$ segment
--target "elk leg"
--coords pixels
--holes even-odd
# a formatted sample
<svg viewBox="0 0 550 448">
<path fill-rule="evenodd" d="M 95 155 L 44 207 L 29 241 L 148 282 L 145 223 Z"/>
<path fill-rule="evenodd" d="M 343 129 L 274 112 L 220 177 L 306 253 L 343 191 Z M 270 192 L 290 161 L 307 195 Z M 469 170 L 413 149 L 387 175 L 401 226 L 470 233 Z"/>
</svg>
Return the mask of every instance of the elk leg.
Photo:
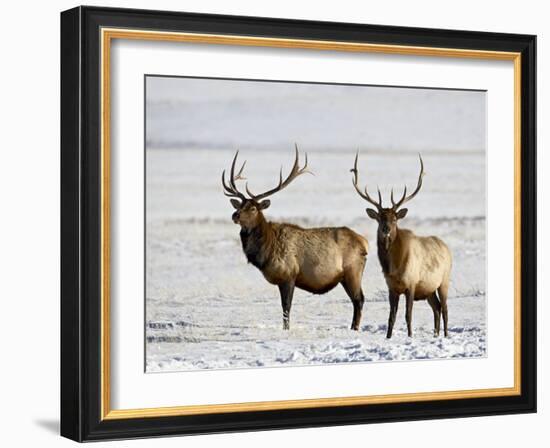
<svg viewBox="0 0 550 448">
<path fill-rule="evenodd" d="M 355 299 L 352 299 L 353 307 L 354 308 L 351 329 L 356 331 L 359 330 L 360 323 L 362 316 L 362 310 L 364 302 L 364 296 L 362 290 L 360 289 L 358 294 Z"/>
<path fill-rule="evenodd" d="M 414 288 L 412 288 L 407 291 L 406 296 L 406 318 L 408 337 L 412 337 L 412 312 L 415 293 Z"/>
<path fill-rule="evenodd" d="M 438 289 L 439 300 L 440 300 L 444 326 L 444 336 L 448 338 L 448 316 L 447 301 L 448 287 L 448 283 L 444 282 Z"/>
<path fill-rule="evenodd" d="M 358 273 L 354 270 L 350 270 L 344 274 L 344 280 L 342 281 L 342 285 L 352 302 L 353 306 L 353 316 L 351 325 L 351 329 L 357 331 L 359 327 L 362 315 L 362 310 L 364 303 L 364 295 L 361 286 L 362 273 L 363 269 L 361 268 Z"/>
<path fill-rule="evenodd" d="M 388 322 L 387 335 L 387 339 L 391 338 L 394 325 L 398 308 L 399 300 L 399 294 L 393 293 L 395 292 L 389 291 L 390 312 Z"/>
<path fill-rule="evenodd" d="M 434 337 L 438 337 L 440 332 L 441 310 L 441 305 L 439 301 L 435 292 L 427 298 L 428 302 L 431 307 L 433 311 L 434 319 Z"/>
<path fill-rule="evenodd" d="M 287 282 L 279 285 L 278 284 L 281 297 L 281 301 L 283 313 L 283 330 L 289 330 L 290 313 L 293 296 L 294 290 L 294 282 Z"/>
</svg>

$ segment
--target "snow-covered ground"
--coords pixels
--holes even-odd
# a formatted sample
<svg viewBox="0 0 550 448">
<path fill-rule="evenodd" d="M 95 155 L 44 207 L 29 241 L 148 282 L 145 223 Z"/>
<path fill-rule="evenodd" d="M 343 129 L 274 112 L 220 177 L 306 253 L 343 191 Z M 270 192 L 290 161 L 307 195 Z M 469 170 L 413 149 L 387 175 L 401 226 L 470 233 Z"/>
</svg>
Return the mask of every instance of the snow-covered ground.
<svg viewBox="0 0 550 448">
<path fill-rule="evenodd" d="M 291 312 L 291 331 L 283 332 L 280 300 L 277 288 L 267 283 L 257 269 L 247 263 L 240 246 L 239 229 L 231 220 L 232 207 L 221 191 L 220 172 L 230 164 L 234 149 L 146 149 L 146 368 L 147 372 L 221 368 L 271 367 L 343 362 L 360 362 L 486 356 L 485 155 L 483 151 L 422 151 L 426 173 L 423 189 L 408 206 L 410 212 L 400 225 L 422 235 L 438 235 L 449 245 L 453 254 L 453 267 L 449 303 L 449 338 L 433 338 L 433 317 L 431 309 L 425 301 L 415 302 L 413 313 L 414 337 L 406 338 L 403 297 L 401 301 L 392 340 L 385 339 L 389 308 L 386 287 L 376 253 L 376 225 L 365 213 L 366 204 L 353 190 L 350 174 L 355 148 L 316 151 L 304 144 L 302 151 L 310 151 L 310 167 L 316 176 L 302 176 L 284 191 L 273 196 L 271 207 L 265 212 L 268 219 L 295 223 L 307 227 L 345 225 L 367 236 L 371 243 L 363 283 L 366 298 L 360 332 L 351 331 L 352 304 L 340 285 L 326 295 L 316 296 L 297 289 Z M 360 183 L 368 183 L 372 192 L 378 184 L 388 202 L 391 185 L 399 191 L 405 181 L 410 189 L 416 182 L 419 166 L 415 152 L 379 152 L 363 150 L 360 160 Z M 277 150 L 242 151 L 240 157 L 248 159 L 246 173 L 253 191 L 271 187 L 277 182 L 279 166 L 283 162 L 286 173 L 293 159 L 293 148 L 290 144 Z"/>
</svg>

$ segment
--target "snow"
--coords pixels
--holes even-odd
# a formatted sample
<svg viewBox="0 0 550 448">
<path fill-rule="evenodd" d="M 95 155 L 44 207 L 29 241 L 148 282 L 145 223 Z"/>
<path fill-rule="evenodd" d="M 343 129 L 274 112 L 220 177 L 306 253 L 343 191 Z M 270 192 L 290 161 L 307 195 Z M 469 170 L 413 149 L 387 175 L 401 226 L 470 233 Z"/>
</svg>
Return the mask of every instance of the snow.
<svg viewBox="0 0 550 448">
<path fill-rule="evenodd" d="M 274 195 L 266 216 L 270 220 L 291 222 L 307 227 L 345 225 L 369 238 L 370 249 L 362 285 L 366 297 L 360 331 L 351 331 L 352 305 L 341 286 L 320 297 L 296 289 L 291 314 L 291 330 L 282 331 L 282 312 L 277 287 L 269 284 L 257 269 L 247 263 L 240 245 L 239 227 L 231 222 L 232 207 L 221 191 L 220 172 L 230 164 L 234 148 L 216 149 L 177 148 L 171 149 L 147 148 L 146 155 L 146 372 L 212 369 L 289 366 L 351 362 L 402 361 L 449 358 L 482 357 L 487 355 L 486 286 L 485 153 L 481 151 L 422 151 L 426 172 L 423 189 L 408 206 L 410 212 L 400 225 L 422 235 L 437 235 L 447 243 L 454 255 L 449 302 L 449 337 L 433 337 L 433 314 L 426 301 L 415 302 L 413 312 L 414 337 L 407 338 L 402 296 L 392 339 L 385 338 L 389 309 L 386 286 L 376 254 L 376 223 L 365 214 L 366 203 L 353 190 L 350 171 L 356 148 L 316 149 L 304 144 L 301 149 L 309 152 L 310 168 L 316 176 L 302 176 L 284 191 Z M 360 183 L 367 183 L 373 192 L 378 184 L 387 202 L 392 185 L 399 192 L 406 181 L 410 192 L 416 181 L 419 167 L 418 156 L 412 151 L 377 151 L 360 148 Z M 242 158 L 248 158 L 246 173 L 253 191 L 269 187 L 277 181 L 280 163 L 288 170 L 293 159 L 293 147 L 290 141 L 287 148 L 240 151 Z"/>
<path fill-rule="evenodd" d="M 485 146 L 485 93 L 476 91 L 382 87 L 376 86 L 235 81 L 231 80 L 153 77 L 147 77 L 147 143 L 149 147 L 159 148 L 182 147 L 200 149 L 223 149 L 236 147 L 253 150 L 285 148 L 288 143 L 295 140 L 319 149 L 353 148 L 367 144 L 371 149 L 417 151 L 421 150 L 454 151 L 482 150 Z"/>
</svg>

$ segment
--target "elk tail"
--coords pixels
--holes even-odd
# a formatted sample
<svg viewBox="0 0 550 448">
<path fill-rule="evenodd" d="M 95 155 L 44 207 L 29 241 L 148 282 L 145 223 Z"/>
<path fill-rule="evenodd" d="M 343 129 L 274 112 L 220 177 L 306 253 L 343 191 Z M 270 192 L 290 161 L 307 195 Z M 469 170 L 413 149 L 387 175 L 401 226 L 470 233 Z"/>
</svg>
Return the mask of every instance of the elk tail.
<svg viewBox="0 0 550 448">
<path fill-rule="evenodd" d="M 360 236 L 362 244 L 363 244 L 363 256 L 367 256 L 369 248 L 369 246 L 368 241 L 366 237 Z"/>
</svg>

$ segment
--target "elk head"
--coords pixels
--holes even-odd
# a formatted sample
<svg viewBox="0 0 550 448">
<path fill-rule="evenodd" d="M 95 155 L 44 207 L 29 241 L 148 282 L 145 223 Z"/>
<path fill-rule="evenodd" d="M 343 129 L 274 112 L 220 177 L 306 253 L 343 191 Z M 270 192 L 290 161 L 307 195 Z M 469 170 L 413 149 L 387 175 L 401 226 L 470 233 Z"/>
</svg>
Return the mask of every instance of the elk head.
<svg viewBox="0 0 550 448">
<path fill-rule="evenodd" d="M 305 156 L 305 164 L 301 169 L 299 166 L 299 153 L 297 145 L 295 145 L 295 159 L 294 164 L 288 176 L 283 181 L 282 166 L 280 172 L 280 178 L 277 186 L 263 193 L 257 194 L 253 194 L 246 183 L 245 188 L 248 197 L 237 189 L 236 180 L 245 180 L 243 173 L 246 161 L 243 164 L 237 174 L 235 174 L 235 168 L 238 155 L 237 151 L 231 164 L 229 183 L 225 182 L 225 169 L 222 174 L 222 183 L 225 195 L 231 198 L 230 201 L 235 210 L 232 216 L 234 223 L 241 225 L 241 227 L 248 229 L 254 228 L 263 218 L 262 210 L 266 209 L 270 206 L 271 202 L 267 197 L 272 195 L 288 186 L 295 178 L 304 173 L 312 173 L 307 170 L 307 153 Z"/>
<path fill-rule="evenodd" d="M 407 196 L 407 189 L 406 184 L 401 199 L 395 202 L 392 187 L 390 199 L 391 198 L 392 207 L 388 208 L 383 208 L 381 194 L 378 187 L 378 201 L 371 198 L 365 185 L 363 192 L 358 185 L 358 171 L 357 167 L 358 157 L 358 152 L 355 158 L 354 168 L 350 170 L 353 174 L 353 184 L 358 194 L 364 199 L 376 207 L 376 209 L 370 208 L 366 209 L 367 215 L 378 222 L 378 237 L 379 241 L 383 242 L 386 250 L 388 250 L 390 245 L 395 239 L 397 231 L 397 221 L 405 217 L 409 209 L 400 207 L 415 197 L 422 187 L 422 181 L 424 174 L 424 168 L 423 161 L 420 155 L 420 171 L 417 186 L 413 193 Z"/>
</svg>

